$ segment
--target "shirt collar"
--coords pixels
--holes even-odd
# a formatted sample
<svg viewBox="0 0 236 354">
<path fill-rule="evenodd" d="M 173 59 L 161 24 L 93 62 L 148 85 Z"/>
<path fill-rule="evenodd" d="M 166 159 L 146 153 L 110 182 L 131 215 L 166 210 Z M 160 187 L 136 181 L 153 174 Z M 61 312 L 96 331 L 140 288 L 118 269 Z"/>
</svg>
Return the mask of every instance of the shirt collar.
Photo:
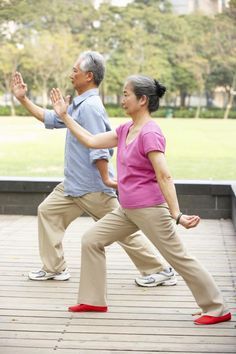
<svg viewBox="0 0 236 354">
<path fill-rule="evenodd" d="M 86 91 L 82 94 L 77 96 L 73 99 L 73 106 L 75 107 L 77 106 L 86 99 L 91 96 L 99 95 L 99 91 L 98 88 L 92 88 L 94 89 L 90 89 Z"/>
</svg>

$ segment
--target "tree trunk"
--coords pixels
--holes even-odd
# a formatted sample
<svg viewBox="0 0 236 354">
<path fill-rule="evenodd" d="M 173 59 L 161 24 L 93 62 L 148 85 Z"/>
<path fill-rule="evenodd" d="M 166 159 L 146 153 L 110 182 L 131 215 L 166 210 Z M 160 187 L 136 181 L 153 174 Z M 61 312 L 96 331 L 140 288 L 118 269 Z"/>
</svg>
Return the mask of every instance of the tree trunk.
<svg viewBox="0 0 236 354">
<path fill-rule="evenodd" d="M 116 95 L 117 105 L 120 105 L 121 96 L 118 94 Z"/>
<path fill-rule="evenodd" d="M 44 109 L 47 107 L 47 102 L 48 98 L 47 97 L 47 93 L 46 80 L 43 81 L 42 97 L 42 105 Z"/>
<path fill-rule="evenodd" d="M 103 104 L 105 104 L 105 90 L 104 83 L 102 83 L 100 87 L 100 91 L 101 97 Z"/>
<path fill-rule="evenodd" d="M 195 116 L 196 119 L 198 119 L 200 115 L 201 107 L 201 94 L 199 91 L 198 96 L 198 104 Z"/>
<path fill-rule="evenodd" d="M 15 107 L 13 95 L 11 91 L 10 83 L 10 79 L 6 76 L 4 79 L 6 92 L 9 92 L 10 94 L 10 104 L 11 116 L 15 116 Z"/>
<path fill-rule="evenodd" d="M 190 105 L 191 97 L 190 93 L 187 97 L 187 106 L 189 109 Z"/>
<path fill-rule="evenodd" d="M 15 107 L 14 100 L 12 93 L 10 94 L 11 100 L 11 116 L 15 116 L 16 115 L 15 111 Z"/>
<path fill-rule="evenodd" d="M 186 105 L 186 101 L 187 93 L 184 91 L 180 91 L 180 105 L 181 107 L 185 107 Z"/>
<path fill-rule="evenodd" d="M 206 91 L 205 93 L 206 99 L 206 104 L 207 108 L 211 108 L 213 105 L 213 100 L 212 93 L 210 91 Z"/>
<path fill-rule="evenodd" d="M 235 93 L 236 85 L 236 74 L 234 74 L 233 81 L 231 89 L 229 93 L 229 98 L 226 108 L 224 115 L 224 119 L 228 119 L 229 114 L 232 107 L 234 97 Z"/>
</svg>

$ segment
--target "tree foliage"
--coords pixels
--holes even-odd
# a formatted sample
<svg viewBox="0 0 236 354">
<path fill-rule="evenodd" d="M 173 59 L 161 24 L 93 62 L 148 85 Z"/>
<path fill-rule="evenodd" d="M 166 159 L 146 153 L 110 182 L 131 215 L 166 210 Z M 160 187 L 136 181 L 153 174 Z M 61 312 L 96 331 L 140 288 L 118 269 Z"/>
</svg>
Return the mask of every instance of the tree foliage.
<svg viewBox="0 0 236 354">
<path fill-rule="evenodd" d="M 129 75 L 135 73 L 143 73 L 161 80 L 168 88 L 166 99 L 167 104 L 173 103 L 178 95 L 181 99 L 181 105 L 186 106 L 186 98 L 195 93 L 201 95 L 206 91 L 210 96 L 217 86 L 222 86 L 231 95 L 233 79 L 236 70 L 236 39 L 235 24 L 236 4 L 235 0 L 231 0 L 229 10 L 212 18 L 197 14 L 186 16 L 177 16 L 171 12 L 170 2 L 166 0 L 136 0 L 124 7 L 112 6 L 109 1 L 102 4 L 98 9 L 93 8 L 93 0 L 37 0 L 37 6 L 34 0 L 0 0 L 0 48 L 1 62 L 0 67 L 1 89 L 4 93 L 9 91 L 9 79 L 12 71 L 19 68 L 30 84 L 32 94 L 44 96 L 46 105 L 47 89 L 54 85 L 59 86 L 65 91 L 70 88 L 69 73 L 75 59 L 81 51 L 89 49 L 100 51 L 105 57 L 107 62 L 106 79 L 102 86 L 102 95 L 113 94 L 119 98 L 125 78 Z"/>
</svg>

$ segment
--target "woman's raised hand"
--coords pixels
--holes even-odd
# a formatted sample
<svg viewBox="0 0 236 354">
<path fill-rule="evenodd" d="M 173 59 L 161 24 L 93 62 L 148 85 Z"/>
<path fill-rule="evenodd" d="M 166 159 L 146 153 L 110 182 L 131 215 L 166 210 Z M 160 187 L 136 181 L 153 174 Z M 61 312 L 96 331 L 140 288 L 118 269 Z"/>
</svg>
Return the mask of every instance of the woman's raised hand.
<svg viewBox="0 0 236 354">
<path fill-rule="evenodd" d="M 70 100 L 70 96 L 67 96 L 66 99 L 64 99 L 59 89 L 57 88 L 53 88 L 50 93 L 50 99 L 51 99 L 54 111 L 56 112 L 59 117 L 63 120 L 63 119 L 66 115 Z"/>
</svg>

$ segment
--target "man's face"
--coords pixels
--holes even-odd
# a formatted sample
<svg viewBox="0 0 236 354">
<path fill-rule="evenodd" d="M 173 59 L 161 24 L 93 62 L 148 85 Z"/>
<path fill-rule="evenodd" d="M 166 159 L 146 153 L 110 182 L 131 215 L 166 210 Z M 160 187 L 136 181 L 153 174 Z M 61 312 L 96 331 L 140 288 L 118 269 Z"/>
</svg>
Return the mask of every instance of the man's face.
<svg viewBox="0 0 236 354">
<path fill-rule="evenodd" d="M 75 89 L 76 90 L 80 93 L 86 91 L 93 78 L 93 74 L 90 72 L 86 72 L 81 70 L 80 67 L 81 61 L 79 58 L 75 63 L 73 67 L 72 72 L 70 76 L 71 81 Z"/>
</svg>

